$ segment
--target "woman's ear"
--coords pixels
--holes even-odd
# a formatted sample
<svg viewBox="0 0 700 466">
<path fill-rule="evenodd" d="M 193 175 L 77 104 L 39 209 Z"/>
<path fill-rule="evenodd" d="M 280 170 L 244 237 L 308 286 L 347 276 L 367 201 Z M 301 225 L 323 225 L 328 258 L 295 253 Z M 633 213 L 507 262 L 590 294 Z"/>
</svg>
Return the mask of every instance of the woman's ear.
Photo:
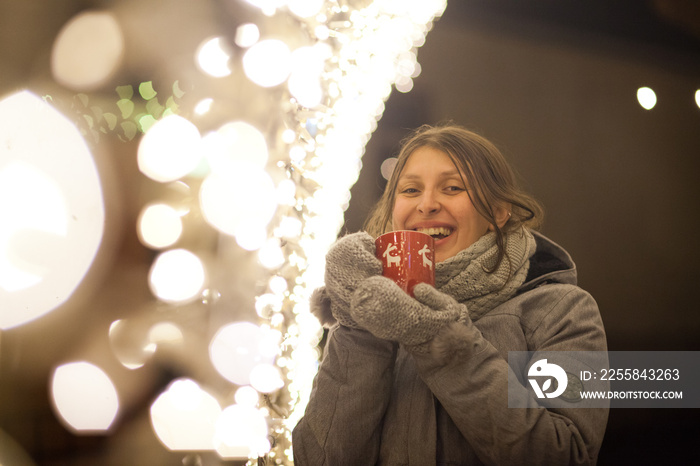
<svg viewBox="0 0 700 466">
<path fill-rule="evenodd" d="M 510 218 L 511 217 L 510 206 L 499 206 L 494 209 L 494 217 L 499 228 L 503 228 Z M 495 230 L 494 224 L 489 224 L 489 230 L 491 231 Z"/>
</svg>

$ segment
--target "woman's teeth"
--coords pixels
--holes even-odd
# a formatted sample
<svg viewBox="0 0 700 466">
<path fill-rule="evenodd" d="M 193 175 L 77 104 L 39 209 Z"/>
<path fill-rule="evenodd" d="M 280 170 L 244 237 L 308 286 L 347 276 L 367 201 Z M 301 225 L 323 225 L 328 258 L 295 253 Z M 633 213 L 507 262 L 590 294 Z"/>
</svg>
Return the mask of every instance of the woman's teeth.
<svg viewBox="0 0 700 466">
<path fill-rule="evenodd" d="M 418 228 L 415 230 L 429 235 L 436 239 L 441 239 L 450 235 L 454 231 L 450 228 L 446 227 L 433 227 L 429 228 Z"/>
</svg>

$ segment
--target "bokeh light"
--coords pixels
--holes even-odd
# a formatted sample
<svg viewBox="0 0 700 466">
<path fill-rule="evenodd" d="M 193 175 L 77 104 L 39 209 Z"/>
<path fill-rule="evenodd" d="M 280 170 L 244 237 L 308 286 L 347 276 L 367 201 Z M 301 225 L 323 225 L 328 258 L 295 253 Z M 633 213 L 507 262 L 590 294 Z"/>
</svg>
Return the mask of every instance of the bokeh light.
<svg viewBox="0 0 700 466">
<path fill-rule="evenodd" d="M 154 353 L 156 347 L 148 341 L 147 328 L 147 324 L 140 319 L 136 318 L 129 319 L 118 319 L 111 324 L 108 332 L 110 347 L 114 355 L 121 364 L 128 369 L 133 370 L 142 367 Z"/>
<path fill-rule="evenodd" d="M 238 388 L 234 396 L 236 404 L 253 407 L 257 406 L 259 399 L 259 395 L 257 391 L 253 388 L 249 386 L 243 386 Z"/>
<path fill-rule="evenodd" d="M 116 72 L 122 61 L 124 53 L 124 38 L 120 27 L 114 16 L 108 12 L 87 11 L 76 16 L 67 23 L 59 33 L 54 43 L 51 58 L 51 67 L 53 75 L 56 81 L 69 88 L 86 91 L 100 87 L 107 82 Z"/>
<path fill-rule="evenodd" d="M 696 104 L 700 109 L 700 89 L 695 92 L 695 100 Z"/>
<path fill-rule="evenodd" d="M 70 297 L 81 282 L 91 266 L 102 239 L 105 217 L 101 181 L 91 153 L 77 128 L 65 117 L 50 105 L 30 92 L 22 91 L 0 101 L 0 215 L 2 222 L 0 235 L 0 328 L 7 329 L 30 321 L 60 306 Z"/>
<path fill-rule="evenodd" d="M 260 38 L 260 34 L 258 26 L 252 23 L 247 23 L 241 25 L 237 27 L 236 31 L 235 40 L 236 45 L 242 48 L 247 48 L 255 44 Z"/>
<path fill-rule="evenodd" d="M 214 102 L 214 98 L 207 98 L 200 100 L 197 104 L 194 109 L 195 114 L 200 115 L 204 115 L 209 112 Z"/>
<path fill-rule="evenodd" d="M 138 149 L 137 158 L 140 171 L 151 179 L 160 182 L 174 181 L 190 173 L 199 163 L 201 156 L 201 138 L 198 128 L 188 120 L 178 115 L 168 115 L 154 124 L 146 133 L 141 140 Z"/>
<path fill-rule="evenodd" d="M 260 249 L 258 253 L 259 259 L 263 266 L 269 269 L 273 269 L 282 265 L 285 261 L 284 252 L 281 247 L 278 239 L 270 237 Z"/>
<path fill-rule="evenodd" d="M 261 248 L 266 243 L 267 229 L 263 223 L 243 223 L 235 228 L 234 235 L 237 244 L 243 249 L 249 251 L 255 251 Z"/>
<path fill-rule="evenodd" d="M 326 44 L 317 44 L 312 47 L 301 47 L 295 50 L 292 54 L 292 70 L 288 82 L 288 86 L 291 93 L 301 105 L 309 108 L 313 108 L 320 104 L 323 97 L 323 91 L 321 86 L 321 82 L 325 61 L 332 56 L 332 51 Z"/>
<path fill-rule="evenodd" d="M 249 48 L 245 53 L 243 57 L 243 66 L 245 74 L 251 81 L 260 86 L 265 87 L 271 87 L 276 86 L 284 82 L 287 78 L 291 70 L 292 61 L 290 48 L 283 42 L 275 39 L 269 39 L 258 42 Z"/>
<path fill-rule="evenodd" d="M 104 431 L 109 429 L 117 414 L 119 406 L 118 396 L 114 385 L 108 376 L 99 367 L 87 362 L 75 362 L 60 366 L 54 372 L 51 385 L 51 390 L 54 406 L 61 418 L 71 430 L 76 432 L 93 431 Z"/>
<path fill-rule="evenodd" d="M 246 459 L 250 457 L 256 457 L 266 454 L 270 449 L 270 443 L 268 439 L 268 427 L 264 415 L 252 406 L 235 404 L 224 409 L 216 422 L 216 431 L 214 440 L 216 451 L 222 458 L 239 459 Z"/>
<path fill-rule="evenodd" d="M 226 43 L 224 38 L 220 37 L 216 37 L 204 41 L 199 47 L 196 54 L 196 62 L 200 69 L 209 75 L 215 77 L 224 77 L 231 74 L 231 70 L 229 64 L 231 57 L 230 49 Z"/>
<path fill-rule="evenodd" d="M 309 18 L 319 13 L 324 3 L 324 0 L 288 0 L 288 6 L 289 10 L 294 14 L 302 18 Z"/>
<path fill-rule="evenodd" d="M 241 162 L 231 163 L 232 170 L 212 173 L 203 181 L 200 191 L 200 204 L 206 221 L 220 231 L 230 235 L 242 234 L 240 228 L 246 229 L 253 228 L 256 234 L 266 227 L 275 212 L 277 205 L 275 199 L 275 186 L 267 172 L 252 164 Z"/>
<path fill-rule="evenodd" d="M 391 157 L 384 160 L 380 166 L 380 170 L 382 177 L 388 181 L 393 173 L 395 167 L 398 160 L 396 157 Z"/>
<path fill-rule="evenodd" d="M 280 370 L 275 366 L 271 364 L 258 364 L 251 370 L 250 377 L 250 383 L 256 390 L 262 393 L 271 393 L 283 387 L 284 383 Z"/>
<path fill-rule="evenodd" d="M 150 344 L 161 345 L 174 345 L 182 343 L 184 339 L 183 333 L 179 326 L 171 322 L 160 322 L 155 324 L 149 329 L 148 336 L 148 340 Z"/>
<path fill-rule="evenodd" d="M 265 345 L 266 341 L 266 334 L 264 330 L 250 322 L 235 322 L 227 325 L 219 329 L 210 343 L 209 350 L 210 358 L 215 368 L 224 378 L 238 385 L 249 385 L 251 372 L 255 366 L 261 363 L 273 364 L 274 356 Z"/>
<path fill-rule="evenodd" d="M 248 3 L 256 7 L 260 8 L 265 15 L 271 16 L 275 13 L 277 9 L 285 5 L 288 0 L 244 0 Z"/>
<path fill-rule="evenodd" d="M 155 260 L 150 270 L 149 281 L 150 288 L 154 295 L 164 301 L 172 303 L 182 303 L 189 302 L 197 298 L 205 285 L 206 276 L 204 266 L 200 259 L 190 251 L 183 249 L 176 249 L 161 253 Z"/>
<path fill-rule="evenodd" d="M 149 303 L 111 324 L 108 337 L 113 354 L 126 368 L 135 369 L 163 360 L 193 368 L 203 351 L 183 352 L 186 329 L 188 348 L 221 324 L 222 314 L 239 321 L 220 327 L 207 346 L 214 371 L 197 371 L 197 377 L 215 377 L 217 392 L 207 393 L 194 380 L 179 379 L 151 407 L 152 426 L 161 442 L 170 450 L 215 449 L 224 459 L 264 456 L 265 463 L 291 463 L 291 430 L 304 411 L 318 367 L 323 330 L 307 305 L 311 291 L 323 283 L 325 254 L 342 227 L 352 185 L 358 178 L 365 147 L 384 112 L 384 103 L 393 89 L 407 93 L 420 72 L 416 54 L 434 20 L 445 8 L 445 0 L 382 0 L 342 3 L 317 0 L 250 0 L 245 22 L 224 35 L 193 14 L 192 26 L 171 41 L 144 37 L 159 26 L 156 16 L 140 30 L 130 29 L 129 39 L 142 46 L 138 53 L 129 55 L 129 71 L 146 72 L 136 94 L 132 85 L 117 86 L 118 112 L 102 115 L 98 98 L 78 95 L 87 134 L 96 139 L 111 131 L 127 142 L 141 136 L 137 155 L 138 167 L 147 178 L 135 193 L 143 202 L 136 229 L 143 245 L 158 251 L 149 274 L 149 288 L 162 303 Z M 60 219 L 70 212 L 70 203 L 61 204 L 61 184 L 40 175 L 44 198 L 52 195 L 51 214 Z M 104 56 L 103 77 L 83 86 L 103 86 L 119 72 L 120 56 L 110 62 Z M 8 254 L 6 262 L 42 281 L 27 288 L 32 289 L 47 280 L 39 268 L 20 263 Z M 183 85 L 173 85 L 171 98 L 159 86 L 174 72 Z M 222 411 L 218 401 L 228 398 L 233 389 L 225 383 L 237 385 L 236 404 Z M 185 54 L 153 56 L 172 44 Z M 157 350 L 174 344 L 179 351 L 163 351 L 154 359 Z M 186 314 L 197 327 L 181 327 Z M 64 234 L 55 222 L 53 236 Z M 120 22 L 130 16 L 120 9 Z M 207 333 L 191 339 L 203 327 Z M 230 5 L 215 11 L 227 14 Z M 212 434 L 214 417 L 219 427 Z"/>
<path fill-rule="evenodd" d="M 137 232 L 142 243 L 147 246 L 156 249 L 161 249 L 172 245 L 177 242 L 181 235 L 183 230 L 182 222 L 179 213 L 172 207 L 166 204 L 158 203 L 148 205 L 143 209 L 137 222 Z"/>
<path fill-rule="evenodd" d="M 276 196 L 277 203 L 281 205 L 292 206 L 296 205 L 296 193 L 297 187 L 294 181 L 288 179 L 280 181 L 277 187 Z"/>
<path fill-rule="evenodd" d="M 651 110 L 655 106 L 657 102 L 657 98 L 655 92 L 651 88 L 647 87 L 642 87 L 637 90 L 637 98 L 639 103 L 643 108 L 647 110 Z"/>
<path fill-rule="evenodd" d="M 170 450 L 186 450 L 199 451 L 214 450 L 214 438 L 217 420 L 223 410 L 216 399 L 192 380 L 184 378 L 175 380 L 152 404 L 150 410 L 150 417 L 153 428 L 159 440 Z"/>
<path fill-rule="evenodd" d="M 238 169 L 235 162 L 246 162 L 264 169 L 268 159 L 268 148 L 264 135 L 252 125 L 243 121 L 235 121 L 223 125 L 215 132 L 209 133 L 203 138 L 207 161 L 212 171 L 220 173 L 232 172 Z"/>
</svg>

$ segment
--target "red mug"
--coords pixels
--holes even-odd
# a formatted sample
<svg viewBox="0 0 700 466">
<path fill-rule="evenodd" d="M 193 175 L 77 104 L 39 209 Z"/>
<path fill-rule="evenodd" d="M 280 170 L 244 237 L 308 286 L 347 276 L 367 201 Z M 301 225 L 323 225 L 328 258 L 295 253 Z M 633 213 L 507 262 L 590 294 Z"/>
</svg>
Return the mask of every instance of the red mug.
<svg viewBox="0 0 700 466">
<path fill-rule="evenodd" d="M 392 279 L 405 291 L 413 297 L 412 290 L 417 283 L 427 283 L 434 286 L 435 282 L 434 265 L 434 239 L 429 235 L 421 232 L 406 230 L 399 230 L 383 234 L 375 240 L 376 250 L 376 255 L 383 263 L 383 276 Z"/>
</svg>

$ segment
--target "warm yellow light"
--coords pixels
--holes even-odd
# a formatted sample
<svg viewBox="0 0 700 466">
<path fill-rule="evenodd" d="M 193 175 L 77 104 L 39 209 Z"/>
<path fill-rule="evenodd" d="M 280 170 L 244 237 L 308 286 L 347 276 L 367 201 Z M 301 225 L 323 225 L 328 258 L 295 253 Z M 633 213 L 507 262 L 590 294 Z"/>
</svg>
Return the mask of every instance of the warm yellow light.
<svg viewBox="0 0 700 466">
<path fill-rule="evenodd" d="M 140 239 L 144 245 L 156 249 L 161 249 L 172 245 L 177 242 L 181 235 L 183 230 L 182 222 L 179 213 L 171 206 L 164 204 L 150 204 L 143 209 L 137 222 L 138 226 L 137 230 Z"/>
<path fill-rule="evenodd" d="M 0 216 L 0 291 L 2 295 L 0 309 L 0 329 L 7 329 L 30 321 L 58 307 L 68 299 L 81 282 L 90 267 L 101 242 L 105 217 L 100 178 L 90 152 L 78 129 L 66 118 L 43 100 L 24 90 L 0 101 Z"/>
<path fill-rule="evenodd" d="M 179 326 L 171 322 L 161 322 L 154 325 L 149 329 L 148 336 L 149 344 L 161 345 L 159 344 L 170 345 L 182 343 L 183 339 L 183 333 Z"/>
<path fill-rule="evenodd" d="M 395 85 L 396 88 L 399 92 L 406 93 L 410 92 L 413 88 L 414 83 L 412 78 L 410 77 L 401 76 L 396 80 Z"/>
<path fill-rule="evenodd" d="M 647 110 L 651 109 L 655 106 L 657 102 L 657 98 L 655 92 L 651 88 L 647 87 L 640 87 L 637 92 L 637 97 L 640 105 Z"/>
<path fill-rule="evenodd" d="M 288 7 L 292 13 L 302 18 L 309 18 L 319 13 L 324 3 L 324 0 L 289 0 Z"/>
<path fill-rule="evenodd" d="M 113 353 L 120 363 L 129 370 L 133 370 L 142 367 L 153 354 L 155 349 L 148 340 L 146 334 L 146 323 L 136 318 L 130 319 L 120 319 L 113 322 L 110 326 L 108 333 L 110 346 Z"/>
<path fill-rule="evenodd" d="M 70 429 L 78 432 L 85 431 L 103 431 L 109 429 L 117 415 L 119 404 L 116 390 L 111 380 L 101 369 L 94 365 L 86 362 L 75 362 L 60 366 L 54 371 L 51 388 L 54 405 L 60 416 Z"/>
<path fill-rule="evenodd" d="M 274 360 L 274 355 L 270 355 L 265 345 L 266 339 L 266 334 L 261 328 L 249 322 L 235 322 L 220 328 L 212 340 L 209 347 L 209 356 L 215 368 L 224 378 L 238 385 L 250 385 L 250 373 L 256 365 L 262 363 L 271 364 Z"/>
<path fill-rule="evenodd" d="M 211 76 L 216 77 L 223 77 L 231 74 L 231 70 L 229 67 L 229 63 L 231 56 L 229 49 L 224 39 L 220 37 L 216 37 L 207 40 L 200 45 L 196 54 L 196 62 L 200 69 Z"/>
<path fill-rule="evenodd" d="M 265 243 L 267 234 L 267 228 L 262 223 L 254 223 L 244 224 L 246 223 L 237 226 L 234 234 L 237 244 L 243 249 L 250 251 L 256 251 L 263 247 Z"/>
<path fill-rule="evenodd" d="M 236 236 L 252 229 L 258 232 L 268 224 L 277 208 L 275 186 L 267 172 L 249 163 L 237 163 L 230 165 L 236 169 L 213 173 L 205 179 L 200 190 L 200 204 L 206 221 L 223 233 Z"/>
<path fill-rule="evenodd" d="M 260 33 L 258 28 L 256 24 L 251 23 L 247 23 L 237 27 L 236 31 L 235 40 L 236 45 L 242 48 L 247 48 L 253 45 L 258 41 L 260 37 Z"/>
<path fill-rule="evenodd" d="M 121 29 L 112 13 L 89 11 L 78 15 L 68 22 L 59 33 L 54 43 L 51 58 L 51 67 L 54 78 L 61 84 L 73 89 L 86 90 L 92 90 L 106 83 L 114 74 L 121 63 L 124 51 L 124 41 Z"/>
<path fill-rule="evenodd" d="M 259 400 L 259 395 L 257 391 L 253 388 L 249 386 L 242 386 L 235 392 L 234 398 L 237 404 L 247 406 L 254 407 L 258 404 Z"/>
<path fill-rule="evenodd" d="M 286 40 L 260 39 L 258 27 L 247 23 L 236 30 L 235 45 L 246 50 L 242 57 L 243 69 L 249 80 L 265 88 L 287 86 L 262 93 L 270 98 L 270 110 L 283 112 L 266 120 L 261 130 L 228 124 L 202 138 L 201 151 L 207 158 L 196 173 L 204 178 L 199 191 L 199 203 L 204 219 L 221 233 L 233 236 L 239 247 L 256 252 L 261 266 L 267 269 L 267 285 L 255 299 L 255 310 L 264 323 L 260 326 L 247 322 L 232 323 L 220 329 L 209 345 L 209 356 L 216 370 L 230 382 L 242 386 L 236 397 L 238 405 L 222 412 L 221 430 L 215 445 L 218 453 L 225 458 L 251 458 L 269 451 L 267 425 L 261 424 L 259 435 L 251 436 L 251 429 L 268 409 L 257 411 L 258 391 L 269 394 L 283 387 L 287 390 L 280 399 L 289 401 L 289 416 L 274 423 L 275 451 L 270 452 L 270 460 L 279 463 L 291 458 L 291 429 L 303 413 L 320 356 L 317 347 L 324 331 L 308 307 L 310 291 L 323 283 L 325 254 L 340 230 L 350 198 L 350 188 L 357 180 L 365 147 L 384 111 L 384 103 L 394 88 L 402 92 L 409 91 L 420 72 L 415 50 L 423 44 L 433 19 L 444 11 L 445 0 L 376 0 L 372 2 L 325 4 L 320 0 L 248 0 L 268 16 L 286 7 L 307 37 L 289 36 L 281 27 L 273 32 Z M 210 100 L 194 113 L 207 113 Z M 273 100 L 282 96 L 280 105 L 274 109 Z"/>
<path fill-rule="evenodd" d="M 17 161 L 6 166 L 0 173 L 0 198 L 3 227 L 0 231 L 0 243 L 4 246 L 0 251 L 0 287 L 9 292 L 14 292 L 29 288 L 41 282 L 48 269 L 21 258 L 33 245 L 29 244 L 24 245 L 24 251 L 20 250 L 21 232 L 28 231 L 43 232 L 47 237 L 64 238 L 68 232 L 67 206 L 61 189 L 51 177 L 31 165 Z M 33 246 L 40 247 L 40 243 Z"/>
<path fill-rule="evenodd" d="M 151 290 L 155 296 L 164 301 L 174 303 L 180 303 L 189 302 L 198 297 L 204 286 L 206 278 L 204 266 L 199 258 L 191 252 L 184 249 L 176 249 L 161 253 L 154 262 L 150 270 L 149 283 Z"/>
<path fill-rule="evenodd" d="M 264 135 L 252 125 L 243 121 L 235 121 L 223 125 L 215 132 L 207 134 L 204 138 L 204 149 L 211 171 L 222 173 L 238 169 L 236 162 L 243 162 L 265 168 L 268 158 L 268 148 Z"/>
<path fill-rule="evenodd" d="M 268 438 L 268 427 L 264 415 L 256 408 L 250 406 L 235 404 L 224 409 L 217 420 L 214 442 L 217 453 L 223 458 L 231 458 L 246 459 L 250 457 L 256 458 L 265 454 L 270 450 L 270 444 Z"/>
<path fill-rule="evenodd" d="M 201 140 L 199 131 L 195 125 L 183 117 L 176 115 L 169 115 L 155 123 L 142 138 L 139 145 L 137 155 L 139 168 L 145 175 L 158 182 L 165 182 L 174 181 L 190 173 L 199 163 L 201 156 Z"/>
<path fill-rule="evenodd" d="M 201 100 L 200 100 L 197 104 L 194 109 L 194 112 L 198 115 L 203 115 L 209 112 L 213 103 L 213 99 L 211 98 L 206 98 Z"/>
<path fill-rule="evenodd" d="M 275 234 L 278 236 L 285 238 L 297 238 L 301 235 L 303 227 L 303 223 L 298 218 L 294 217 L 283 217 L 281 221 L 278 229 Z"/>
<path fill-rule="evenodd" d="M 283 297 L 271 293 L 267 293 L 256 297 L 256 301 L 255 306 L 257 314 L 263 318 L 268 319 L 274 314 L 280 311 L 282 307 L 283 303 Z"/>
<path fill-rule="evenodd" d="M 284 383 L 280 370 L 275 366 L 271 364 L 263 364 L 255 365 L 250 374 L 250 383 L 256 390 L 262 393 L 271 393 L 283 387 Z"/>
<path fill-rule="evenodd" d="M 281 266 L 284 262 L 284 253 L 277 238 L 269 238 L 258 251 L 258 256 L 260 261 L 263 266 L 269 269 L 273 269 Z"/>
<path fill-rule="evenodd" d="M 321 44 L 311 47 L 301 47 L 295 50 L 292 54 L 292 71 L 288 81 L 288 86 L 291 93 L 301 105 L 309 108 L 313 108 L 320 104 L 323 97 L 323 91 L 321 87 L 321 82 L 325 60 L 331 57 L 332 53 L 329 47 L 325 47 Z"/>
<path fill-rule="evenodd" d="M 384 160 L 381 165 L 380 170 L 382 176 L 385 180 L 389 180 L 393 172 L 397 162 L 397 157 L 391 157 Z"/>
<path fill-rule="evenodd" d="M 274 39 L 269 39 L 258 42 L 247 50 L 243 57 L 243 65 L 246 76 L 252 81 L 262 87 L 274 87 L 284 82 L 287 78 L 291 70 L 291 53 L 288 46 L 284 42 Z"/>
<path fill-rule="evenodd" d="M 287 144 L 290 144 L 296 140 L 297 136 L 296 132 L 294 130 L 290 129 L 285 129 L 282 134 L 281 137 L 282 141 Z"/>
<path fill-rule="evenodd" d="M 151 424 L 159 440 L 170 450 L 191 450 L 195 451 L 214 450 L 214 439 L 216 422 L 222 410 L 215 398 L 190 379 L 179 379 L 170 384 L 167 390 L 160 395 L 152 405 L 150 411 Z"/>
<path fill-rule="evenodd" d="M 246 2 L 256 7 L 260 8 L 263 13 L 268 16 L 274 15 L 276 10 L 286 4 L 288 0 L 246 0 Z"/>
<path fill-rule="evenodd" d="M 695 93 L 695 100 L 696 104 L 700 109 L 700 90 L 697 90 Z"/>
<path fill-rule="evenodd" d="M 277 203 L 281 205 L 294 206 L 296 203 L 296 185 L 293 180 L 286 179 L 283 180 L 277 185 L 276 196 Z"/>
</svg>

